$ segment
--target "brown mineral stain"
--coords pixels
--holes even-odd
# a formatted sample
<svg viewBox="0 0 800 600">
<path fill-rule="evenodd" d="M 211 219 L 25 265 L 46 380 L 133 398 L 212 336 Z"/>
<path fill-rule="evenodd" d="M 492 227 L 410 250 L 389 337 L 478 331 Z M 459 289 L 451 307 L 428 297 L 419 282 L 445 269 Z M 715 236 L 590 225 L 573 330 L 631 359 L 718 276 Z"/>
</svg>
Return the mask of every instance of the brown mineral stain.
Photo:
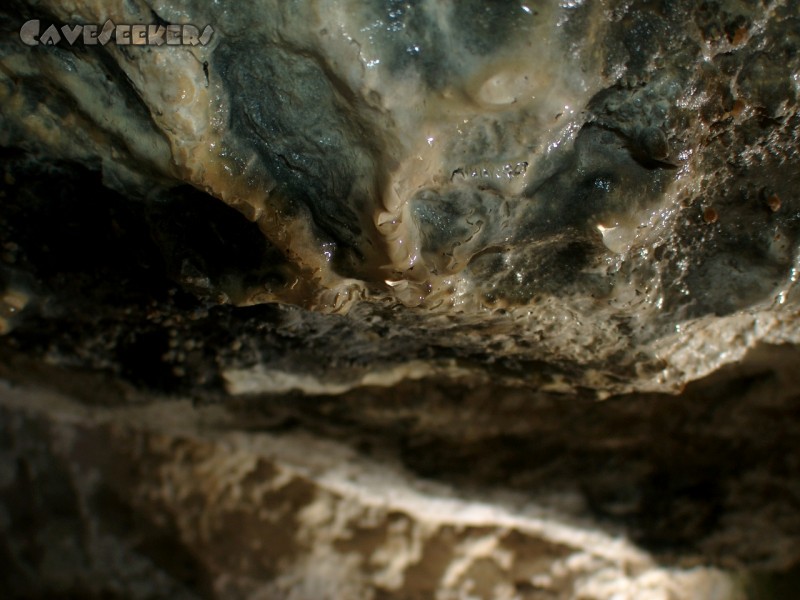
<svg viewBox="0 0 800 600">
<path fill-rule="evenodd" d="M 730 113 L 733 117 L 737 117 L 741 115 L 744 110 L 746 106 L 743 100 L 739 100 L 741 99 L 735 101 Z"/>
<path fill-rule="evenodd" d="M 781 207 L 781 202 L 780 198 L 777 194 L 773 194 L 768 197 L 767 202 L 769 209 L 773 212 L 777 212 Z"/>
<path fill-rule="evenodd" d="M 734 34 L 732 41 L 731 40 L 732 45 L 737 46 L 745 42 L 748 36 L 749 30 L 745 27 L 739 27 Z"/>
</svg>

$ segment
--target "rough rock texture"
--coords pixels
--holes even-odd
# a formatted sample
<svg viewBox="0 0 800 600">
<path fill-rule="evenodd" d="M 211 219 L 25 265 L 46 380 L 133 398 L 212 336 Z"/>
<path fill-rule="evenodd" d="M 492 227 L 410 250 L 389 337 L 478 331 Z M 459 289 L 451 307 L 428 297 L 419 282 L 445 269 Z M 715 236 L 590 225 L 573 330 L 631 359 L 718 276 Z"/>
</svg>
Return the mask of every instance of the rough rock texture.
<svg viewBox="0 0 800 600">
<path fill-rule="evenodd" d="M 703 567 L 665 568 L 618 535 L 607 534 L 514 497 L 460 499 L 448 488 L 411 479 L 398 468 L 372 462 L 339 445 L 300 434 L 256 435 L 231 431 L 231 423 L 215 410 L 197 410 L 182 402 L 121 410 L 87 410 L 60 396 L 4 389 L 0 448 L 4 465 L 0 487 L 4 562 L 29 566 L 6 577 L 5 585 L 22 595 L 141 598 L 375 599 L 380 598 L 605 599 L 609 598 L 727 600 L 742 599 L 742 582 L 719 571 Z"/>
<path fill-rule="evenodd" d="M 72 398 L 68 418 L 30 391 L 31 412 L 8 388 L 0 393 L 8 446 L 4 561 L 22 595 L 61 591 L 143 597 L 156 588 L 134 589 L 142 578 L 204 597 L 320 597 L 303 585 L 338 577 L 358 597 L 547 597 L 547 585 L 563 597 L 610 597 L 597 583 L 605 577 L 633 599 L 660 587 L 665 597 L 711 597 L 700 580 L 734 595 L 731 575 L 689 569 L 692 565 L 788 571 L 800 561 L 797 436 L 798 238 L 800 231 L 800 7 L 796 0 L 506 3 L 373 0 L 261 1 L 245 5 L 198 0 L 11 0 L 0 7 L 0 245 L 0 378 L 56 388 Z M 437 494 L 420 491 L 418 505 L 369 500 L 308 473 L 275 512 L 298 522 L 286 546 L 278 557 L 237 536 L 216 547 L 215 528 L 257 530 L 255 504 L 277 502 L 267 482 L 308 468 L 326 452 L 323 437 L 452 486 L 463 496 L 510 488 L 553 513 L 541 521 L 586 520 L 581 531 L 633 540 L 619 555 L 599 550 L 612 538 L 562 538 L 490 500 L 482 522 L 426 514 Z M 18 31 L 31 18 L 47 23 L 212 24 L 215 33 L 207 46 L 23 45 Z M 120 429 L 134 406 L 178 397 L 218 407 L 197 409 L 229 434 L 208 437 L 184 405 L 165 404 L 169 427 L 146 408 L 128 433 Z M 285 443 L 251 429 L 310 436 L 308 456 L 261 458 Z M 62 564 L 41 549 L 60 537 L 77 548 L 75 562 Z M 99 531 L 122 526 L 113 495 L 133 522 L 110 534 L 119 550 L 106 554 Z M 149 548 L 171 543 L 194 563 L 173 564 Z M 44 518 L 64 493 L 74 499 L 62 522 Z M 60 435 L 117 452 L 95 460 Z M 245 464 L 217 489 L 210 473 L 237 462 Z M 343 519 L 312 526 L 315 501 Z M 366 555 L 389 556 L 393 527 L 398 527 L 399 563 Z M 361 539 L 354 559 L 336 542 L 349 536 Z M 376 494 L 388 483 L 366 478 L 359 493 Z M 174 497 L 165 469 L 190 491 Z M 519 549 L 541 545 L 542 566 Z M 440 571 L 410 574 L 416 564 L 440 564 Z M 447 559 L 419 559 L 439 543 Z M 317 542 L 329 553 L 314 573 Z M 117 462 L 138 470 L 117 480 Z M 264 490 L 245 481 L 263 470 Z M 641 552 L 629 572 L 627 551 Z"/>
<path fill-rule="evenodd" d="M 81 188 L 92 175 L 75 175 L 71 165 L 78 161 L 145 221 L 134 243 L 140 247 L 153 238 L 173 279 L 210 302 L 242 306 L 278 302 L 315 312 L 292 312 L 288 319 L 324 336 L 337 328 L 337 350 L 311 365 L 242 355 L 218 368 L 230 391 L 314 386 L 316 380 L 354 387 L 375 370 L 448 370 L 450 361 L 509 363 L 505 379 L 569 389 L 582 385 L 607 392 L 671 390 L 739 357 L 756 342 L 795 342 L 795 252 L 798 227 L 797 109 L 800 27 L 796 2 L 688 2 L 502 4 L 330 0 L 317 2 L 263 2 L 235 11 L 211 2 L 11 2 L 4 19 L 1 145 L 23 152 L 8 168 L 14 179 L 67 176 Z M 196 23 L 217 29 L 209 46 L 24 46 L 17 35 L 22 21 L 36 16 L 59 23 Z M 35 282 L 17 284 L 23 293 L 48 296 Z M 28 210 L 25 187 L 5 191 Z M 78 210 L 90 211 L 72 189 L 65 191 Z M 13 224 L 9 239 L 27 255 L 26 248 Z M 223 201 L 255 224 L 226 214 Z M 20 215 L 31 228 L 42 215 Z"/>
</svg>

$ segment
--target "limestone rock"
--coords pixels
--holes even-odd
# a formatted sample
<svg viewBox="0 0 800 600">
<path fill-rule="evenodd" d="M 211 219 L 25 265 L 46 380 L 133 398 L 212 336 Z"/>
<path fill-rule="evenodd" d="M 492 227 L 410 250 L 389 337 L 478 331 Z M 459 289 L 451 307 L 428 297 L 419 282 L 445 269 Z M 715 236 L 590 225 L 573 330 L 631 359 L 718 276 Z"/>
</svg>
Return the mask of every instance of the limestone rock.
<svg viewBox="0 0 800 600">
<path fill-rule="evenodd" d="M 667 569 L 618 535 L 606 534 L 515 498 L 459 499 L 449 488 L 416 480 L 394 467 L 374 463 L 341 446 L 301 434 L 253 435 L 220 428 L 220 414 L 178 403 L 113 411 L 87 409 L 55 394 L 3 389 L 2 442 L 3 469 L 0 490 L 4 560 L 30 568 L 11 570 L 4 583 L 23 598 L 71 594 L 75 597 L 154 598 L 237 598 L 319 600 L 392 598 L 415 599 L 490 598 L 494 599 L 583 598 L 743 600 L 743 581 L 712 568 Z"/>
<path fill-rule="evenodd" d="M 408 373 L 449 372 L 452 360 L 468 362 L 474 374 L 489 354 L 492 360 L 541 368 L 507 368 L 504 378 L 533 386 L 596 389 L 603 393 L 672 390 L 740 357 L 756 343 L 797 342 L 795 281 L 797 236 L 798 18 L 795 3 L 684 2 L 626 3 L 551 2 L 541 6 L 383 2 L 263 2 L 234 11 L 205 1 L 143 2 L 16 2 L 4 9 L 2 145 L 25 153 L 6 167 L 19 181 L 79 161 L 101 183 L 129 199 L 147 222 L 135 243 L 141 247 L 154 237 L 174 279 L 209 301 L 244 306 L 281 303 L 296 321 L 317 329 L 349 331 L 311 372 L 268 360 L 227 362 L 220 372 L 230 391 L 315 387 L 301 378 L 355 388 L 374 370 Z M 22 22 L 36 17 L 40 23 L 186 25 L 214 28 L 207 45 L 170 46 L 57 44 L 28 47 L 18 40 Z M 230 228 L 215 223 L 227 203 L 255 224 L 226 215 Z M 19 286 L 23 293 L 47 296 L 52 290 L 33 282 Z M 357 363 L 365 345 L 370 348 L 368 366 Z M 412 338 L 398 349 L 394 335 Z"/>
<path fill-rule="evenodd" d="M 482 2 L 307 0 L 229 4 L 208 0 L 9 0 L 0 9 L 0 245 L 0 377 L 34 391 L 3 388 L 3 556 L 21 594 L 66 592 L 151 597 L 157 588 L 179 596 L 320 598 L 322 581 L 343 598 L 514 597 L 731 597 L 741 591 L 740 569 L 791 570 L 800 560 L 796 443 L 798 312 L 800 8 L 795 0 Z M 354 485 L 325 459 L 326 452 L 357 465 Z M 535 506 L 534 514 L 491 495 L 510 490 Z M 42 387 L 57 388 L 68 400 L 41 399 Z M 427 489 L 417 478 L 437 479 L 443 488 Z M 261 536 L 281 539 L 280 548 L 262 545 Z"/>
</svg>

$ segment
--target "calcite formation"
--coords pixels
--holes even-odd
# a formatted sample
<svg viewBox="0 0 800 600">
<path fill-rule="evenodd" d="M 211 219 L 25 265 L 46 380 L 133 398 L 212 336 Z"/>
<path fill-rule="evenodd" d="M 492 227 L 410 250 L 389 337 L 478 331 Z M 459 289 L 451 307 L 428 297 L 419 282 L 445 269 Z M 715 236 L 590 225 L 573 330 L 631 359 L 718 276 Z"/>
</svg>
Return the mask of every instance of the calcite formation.
<svg viewBox="0 0 800 600">
<path fill-rule="evenodd" d="M 231 391 L 356 387 L 374 370 L 408 373 L 451 372 L 452 360 L 469 362 L 475 372 L 488 357 L 522 365 L 542 362 L 542 368 L 509 368 L 507 379 L 568 390 L 581 385 L 604 393 L 673 389 L 739 357 L 757 342 L 797 342 L 794 318 L 797 238 L 798 17 L 795 3 L 562 3 L 490 5 L 479 3 L 337 2 L 261 2 L 245 9 L 205 2 L 13 3 L 4 22 L 2 144 L 41 166 L 10 165 L 38 177 L 55 162 L 80 163 L 111 189 L 139 203 L 160 242 L 174 280 L 211 302 L 244 306 L 281 303 L 296 321 L 354 330 L 313 370 L 243 360 L 220 373 Z M 37 17 L 43 32 L 47 23 L 212 28 L 207 45 L 68 44 L 28 46 L 20 42 L 21 25 Z M 216 247 L 229 243 L 229 231 L 186 232 L 197 237 L 193 248 L 176 241 L 163 214 L 212 200 L 245 216 L 236 226 L 254 239 L 243 261 L 229 262 Z M 421 348 L 396 348 L 387 332 L 425 338 Z M 365 366 L 353 364 L 364 346 L 362 323 L 373 359 Z"/>
<path fill-rule="evenodd" d="M 11 0 L 0 7 L 0 150 L 4 170 L 0 193 L 0 377 L 26 386 L 48 384 L 77 401 L 113 412 L 100 423 L 62 425 L 73 436 L 114 440 L 122 462 L 153 459 L 183 481 L 205 467 L 158 449 L 137 454 L 129 448 L 163 443 L 156 419 L 143 419 L 131 435 L 114 433 L 130 405 L 179 397 L 221 405 L 219 426 L 303 429 L 307 435 L 331 437 L 460 488 L 509 486 L 565 514 L 612 523 L 677 569 L 692 564 L 789 570 L 800 558 L 794 502 L 798 465 L 790 417 L 797 404 L 798 287 L 800 216 L 800 7 L 796 0 L 465 2 L 424 0 L 267 0 L 237 5 L 209 0 Z M 642 562 L 629 574 L 622 559 L 574 558 L 607 542 L 567 542 L 543 533 L 543 569 L 523 567 L 526 588 L 512 589 L 518 569 L 508 539 L 534 539 L 528 528 L 490 517 L 488 527 L 437 516 L 428 528 L 422 511 L 374 515 L 357 500 L 351 522 L 321 525 L 321 536 L 348 567 L 336 575 L 366 597 L 536 597 L 543 576 L 565 597 L 610 597 L 614 592 L 578 592 L 578 572 L 625 583 L 669 576 L 668 567 Z M 299 522 L 284 557 L 240 547 L 242 564 L 226 565 L 209 529 L 201 533 L 206 581 L 189 592 L 224 597 L 321 597 L 291 579 L 314 561 L 308 519 L 348 497 L 314 476 L 301 484 L 314 498 L 285 509 Z M 12 440 L 29 435 L 49 444 L 41 469 L 84 464 L 79 450 L 52 437 L 60 418 L 47 403 L 8 427 L 10 461 L 27 465 L 25 445 Z M 155 517 L 168 484 L 146 469 L 127 509 L 155 520 L 157 530 L 191 547 L 195 539 L 178 513 L 197 511 L 183 496 L 171 503 L 172 518 Z M 395 543 L 409 548 L 398 563 L 349 560 L 338 531 L 367 536 L 371 518 L 387 535 L 373 544 L 379 558 Z M 255 449 L 234 450 L 193 430 L 186 442 L 212 471 L 239 460 L 260 465 Z M 435 545 L 446 545 L 444 562 L 425 590 L 409 588 L 401 575 Z M 89 506 L 88 475 L 75 472 L 75 506 Z M 476 569 L 498 585 L 472 589 L 462 575 Z M 274 560 L 272 575 L 252 575 L 247 560 Z M 231 510 L 248 524 L 262 496 Z M 224 493 L 241 494 L 250 471 L 242 469 Z M 3 478 L 24 493 L 27 466 Z M 196 495 L 216 506 L 218 489 L 197 488 Z M 264 487 L 285 469 L 267 461 Z M 61 567 L 43 559 L 39 566 L 59 581 Z M 93 571 L 74 563 L 80 584 L 86 586 Z M 90 463 L 102 479 L 111 477 L 111 466 Z M 222 512 L 203 527 L 229 527 Z M 16 416 L 22 404 L 8 399 L 3 410 Z M 678 597 L 694 597 L 672 580 Z M 19 548 L 6 561 L 19 565 Z"/>
<path fill-rule="evenodd" d="M 4 390 L 2 455 L 25 466 L 2 472 L 7 558 L 38 565 L 36 573 L 15 570 L 5 583 L 22 597 L 72 594 L 77 597 L 152 598 L 236 598 L 321 600 L 384 598 L 425 599 L 606 598 L 721 600 L 744 600 L 742 581 L 717 569 L 704 567 L 667 568 L 620 536 L 563 517 L 516 498 L 463 500 L 447 487 L 417 480 L 393 466 L 379 465 L 342 446 L 301 434 L 249 436 L 218 426 L 225 418 L 212 409 L 198 410 L 184 403 L 114 411 L 85 409 L 58 395 Z M 48 443 L 29 439 L 33 429 L 47 436 Z"/>
</svg>

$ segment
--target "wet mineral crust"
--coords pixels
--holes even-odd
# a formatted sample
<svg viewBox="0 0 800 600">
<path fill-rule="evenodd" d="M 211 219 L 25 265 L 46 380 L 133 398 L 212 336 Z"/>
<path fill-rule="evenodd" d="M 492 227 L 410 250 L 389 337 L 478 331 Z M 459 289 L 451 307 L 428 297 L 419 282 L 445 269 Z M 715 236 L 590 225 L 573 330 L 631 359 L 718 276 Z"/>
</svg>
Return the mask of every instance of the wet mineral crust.
<svg viewBox="0 0 800 600">
<path fill-rule="evenodd" d="M 322 598 L 326 580 L 335 598 L 646 598 L 736 598 L 739 569 L 789 570 L 800 561 L 798 411 L 798 235 L 800 231 L 800 7 L 796 0 L 483 2 L 317 0 L 236 4 L 204 0 L 8 1 L 0 9 L 0 245 L 0 376 L 12 384 L 2 390 L 2 562 L 20 594 L 73 593 L 191 597 Z M 414 502 L 387 497 L 380 489 L 416 489 L 418 476 L 438 481 L 465 514 L 440 514 L 441 490 L 408 491 Z M 327 444 L 341 444 L 359 478 L 345 486 L 331 465 L 315 467 Z M 181 43 L 127 43 L 121 31 L 184 31 Z M 510 490 L 547 513 L 535 518 L 493 495 Z M 94 26 L 117 33 L 101 45 L 76 34 Z M 387 482 L 369 475 L 378 465 L 411 472 Z M 279 454 L 303 437 L 310 439 L 308 456 Z"/>
</svg>

